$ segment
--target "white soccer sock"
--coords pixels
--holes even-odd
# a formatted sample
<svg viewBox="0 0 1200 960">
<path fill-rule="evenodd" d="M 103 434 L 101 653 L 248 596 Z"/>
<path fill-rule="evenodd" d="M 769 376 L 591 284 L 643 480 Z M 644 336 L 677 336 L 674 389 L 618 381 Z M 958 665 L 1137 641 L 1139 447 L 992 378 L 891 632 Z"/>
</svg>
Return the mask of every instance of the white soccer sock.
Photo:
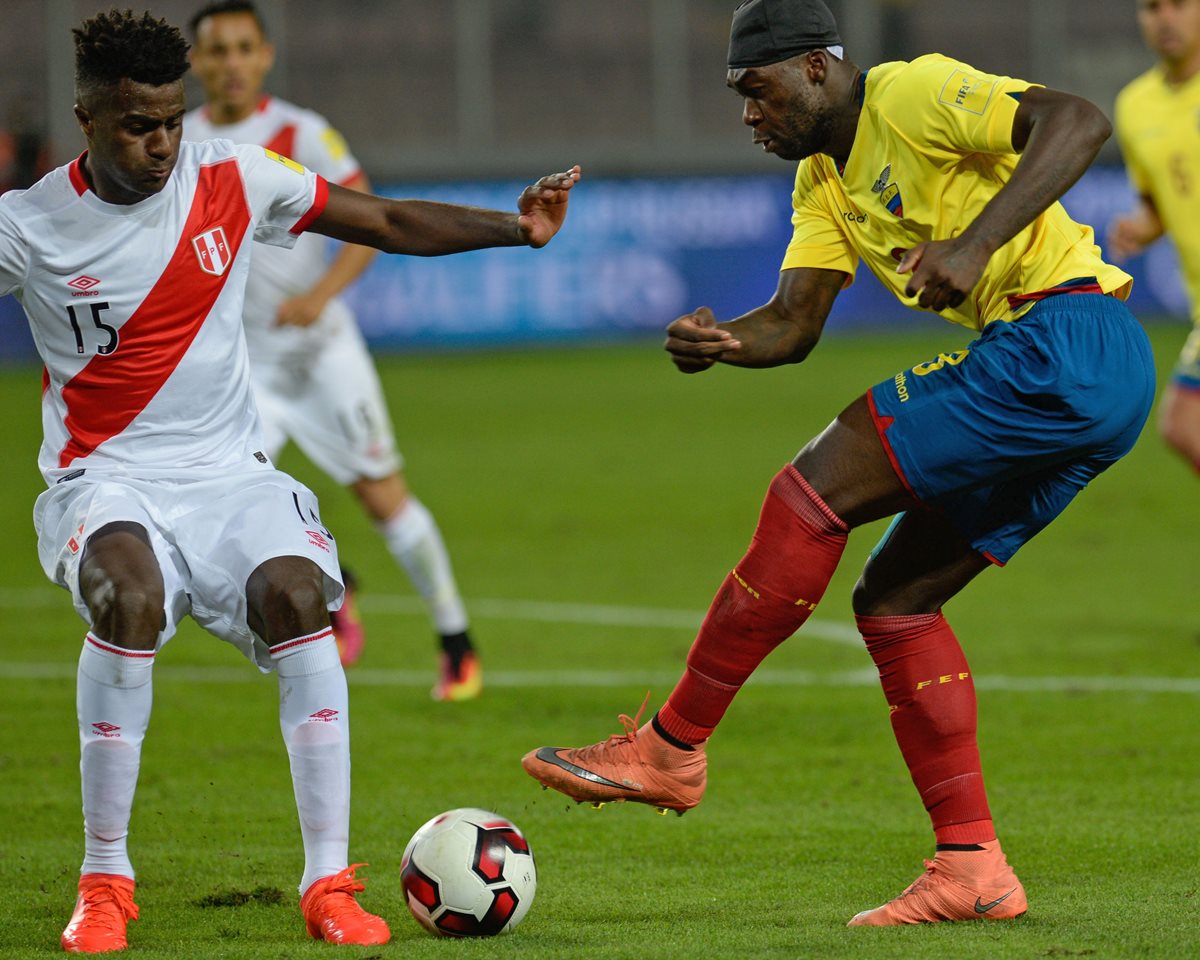
<svg viewBox="0 0 1200 960">
<path fill-rule="evenodd" d="M 151 712 L 154 651 L 131 651 L 101 640 L 90 632 L 85 639 L 77 670 L 77 713 L 81 752 L 80 764 L 85 836 L 85 852 L 81 874 L 98 873 L 135 877 L 127 850 L 127 836 L 140 763 L 140 752 Z"/>
<path fill-rule="evenodd" d="M 436 628 L 440 635 L 451 635 L 464 632 L 468 626 L 468 617 L 455 581 L 448 553 L 435 520 L 429 510 L 415 497 L 410 495 L 401 509 L 379 527 L 392 555 L 406 571 L 414 586 L 426 601 Z"/>
<path fill-rule="evenodd" d="M 280 725 L 289 758 L 305 856 L 305 871 L 299 888 L 302 895 L 314 881 L 337 873 L 348 865 L 350 770 L 348 699 L 346 682 L 331 629 L 275 644 L 270 651 L 279 676 Z"/>
</svg>

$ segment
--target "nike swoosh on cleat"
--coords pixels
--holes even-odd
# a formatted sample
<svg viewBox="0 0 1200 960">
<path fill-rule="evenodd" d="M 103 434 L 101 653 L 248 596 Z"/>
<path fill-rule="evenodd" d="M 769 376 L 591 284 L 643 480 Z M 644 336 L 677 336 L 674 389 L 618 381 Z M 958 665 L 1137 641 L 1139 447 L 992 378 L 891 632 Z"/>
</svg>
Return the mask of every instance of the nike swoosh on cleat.
<svg viewBox="0 0 1200 960">
<path fill-rule="evenodd" d="M 1000 897 L 984 905 L 978 897 L 975 902 L 974 909 L 977 914 L 982 914 L 989 911 L 1003 902 L 1016 891 L 1015 886 L 1012 890 Z"/>
<path fill-rule="evenodd" d="M 543 747 L 538 750 L 536 754 L 537 759 L 554 765 L 579 778 L 598 785 L 611 787 L 627 791 L 636 790 L 627 785 L 614 782 L 600 775 L 565 760 L 556 754 L 556 750 L 562 748 Z"/>
</svg>

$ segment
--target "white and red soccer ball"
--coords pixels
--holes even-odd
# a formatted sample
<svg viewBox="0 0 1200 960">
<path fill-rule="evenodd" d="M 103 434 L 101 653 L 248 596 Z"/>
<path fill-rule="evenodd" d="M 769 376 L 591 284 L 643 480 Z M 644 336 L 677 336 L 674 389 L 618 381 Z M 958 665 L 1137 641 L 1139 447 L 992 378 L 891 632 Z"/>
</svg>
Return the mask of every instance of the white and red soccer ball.
<svg viewBox="0 0 1200 960">
<path fill-rule="evenodd" d="M 522 920 L 531 905 L 536 889 L 536 868 L 532 852 L 522 832 L 508 819 L 482 809 L 462 808 L 439 814 L 417 830 L 405 849 L 401 869 L 402 884 L 409 910 L 421 925 L 435 935 L 462 937 L 491 936 L 511 931 Z"/>
</svg>

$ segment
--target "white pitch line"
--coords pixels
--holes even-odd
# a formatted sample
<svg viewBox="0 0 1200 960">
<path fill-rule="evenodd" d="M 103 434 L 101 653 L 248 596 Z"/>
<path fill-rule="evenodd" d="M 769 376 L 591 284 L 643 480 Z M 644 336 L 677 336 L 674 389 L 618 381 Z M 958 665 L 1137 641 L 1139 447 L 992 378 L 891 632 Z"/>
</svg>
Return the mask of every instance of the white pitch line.
<svg viewBox="0 0 1200 960">
<path fill-rule="evenodd" d="M 648 629 L 697 630 L 704 614 L 691 610 L 526 600 L 476 599 L 467 602 L 473 616 L 484 619 Z M 1130 692 L 1200 694 L 1200 678 L 1136 676 L 981 676 L 974 681 L 979 689 L 1019 692 Z M 487 682 L 490 687 L 524 688 L 556 686 L 599 687 L 648 686 L 657 688 L 675 684 L 677 673 L 577 670 L 499 671 L 488 669 Z M 873 686 L 879 682 L 874 669 L 824 675 L 814 672 L 764 669 L 755 673 L 750 682 L 763 686 L 786 687 L 828 686 L 839 687 Z M 254 668 L 174 666 L 162 663 L 154 670 L 158 676 L 199 683 L 249 683 L 260 675 Z M 422 688 L 431 682 L 428 672 L 354 668 L 347 673 L 352 685 Z M 65 606 L 64 592 L 51 589 L 9 589 L 0 589 L 0 609 L 43 609 Z M 75 664 L 0 662 L 0 679 L 65 679 L 75 677 Z M 362 609 L 380 614 L 425 615 L 426 607 L 419 597 L 399 595 L 369 594 L 360 599 Z M 836 643 L 860 646 L 862 641 L 855 626 L 816 619 L 806 622 L 801 635 Z"/>
<path fill-rule="evenodd" d="M 1200 677 L 1108 676 L 996 676 L 976 677 L 977 688 L 1012 693 L 1049 692 L 1107 693 L 1111 692 L 1200 695 Z M 592 688 L 627 687 L 664 689 L 674 684 L 679 673 L 664 671 L 520 670 L 488 670 L 487 687 L 516 689 L 588 687 Z M 873 668 L 825 674 L 798 670 L 760 670 L 749 680 L 752 685 L 777 688 L 816 687 L 856 688 L 877 686 L 879 680 Z M 155 675 L 166 682 L 229 684 L 265 682 L 264 675 L 248 664 L 244 667 L 177 666 L 165 663 L 155 666 Z M 346 672 L 351 686 L 421 688 L 429 686 L 433 672 L 354 667 Z M 77 671 L 73 663 L 27 662 L 0 662 L 0 678 L 15 680 L 73 680 Z"/>
<path fill-rule="evenodd" d="M 696 631 L 703 620 L 703 611 L 663 608 L 525 600 L 485 599 L 465 600 L 467 608 L 473 619 L 606 626 L 640 629 L 672 629 Z M 63 591 L 0 589 L 0 609 L 43 609 L 70 606 Z M 427 615 L 423 599 L 414 596 L 379 594 L 364 594 L 359 599 L 359 608 L 368 613 L 402 615 Z M 803 635 L 830 642 L 861 646 L 861 638 L 854 625 L 812 618 L 803 628 Z"/>
</svg>

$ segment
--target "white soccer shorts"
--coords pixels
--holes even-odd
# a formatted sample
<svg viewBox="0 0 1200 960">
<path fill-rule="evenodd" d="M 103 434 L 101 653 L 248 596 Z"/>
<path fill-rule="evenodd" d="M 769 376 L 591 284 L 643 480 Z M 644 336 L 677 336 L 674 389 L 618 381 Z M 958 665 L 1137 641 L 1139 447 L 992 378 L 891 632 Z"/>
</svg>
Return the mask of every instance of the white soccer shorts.
<svg viewBox="0 0 1200 960">
<path fill-rule="evenodd" d="M 290 438 L 317 467 L 345 487 L 361 479 L 384 479 L 399 470 L 404 462 L 396 448 L 393 429 L 379 378 L 361 334 L 351 319 L 309 354 L 264 362 L 251 356 L 251 380 L 263 427 L 267 454 L 274 460 Z"/>
<path fill-rule="evenodd" d="M 160 648 L 173 636 L 181 619 L 188 614 L 207 631 L 235 646 L 266 673 L 272 666 L 266 645 L 248 627 L 245 587 L 250 574 L 269 558 L 298 555 L 312 560 L 323 572 L 325 599 L 330 610 L 340 607 L 343 594 L 335 540 L 320 521 L 316 496 L 300 482 L 277 470 L 267 468 L 211 479 L 140 479 L 91 473 L 53 486 L 38 497 L 34 512 L 39 558 L 47 577 L 70 591 L 76 611 L 91 626 L 91 617 L 79 591 L 79 568 L 87 538 L 106 524 L 125 520 L 145 527 L 165 585 L 165 622 L 155 648 Z"/>
</svg>

